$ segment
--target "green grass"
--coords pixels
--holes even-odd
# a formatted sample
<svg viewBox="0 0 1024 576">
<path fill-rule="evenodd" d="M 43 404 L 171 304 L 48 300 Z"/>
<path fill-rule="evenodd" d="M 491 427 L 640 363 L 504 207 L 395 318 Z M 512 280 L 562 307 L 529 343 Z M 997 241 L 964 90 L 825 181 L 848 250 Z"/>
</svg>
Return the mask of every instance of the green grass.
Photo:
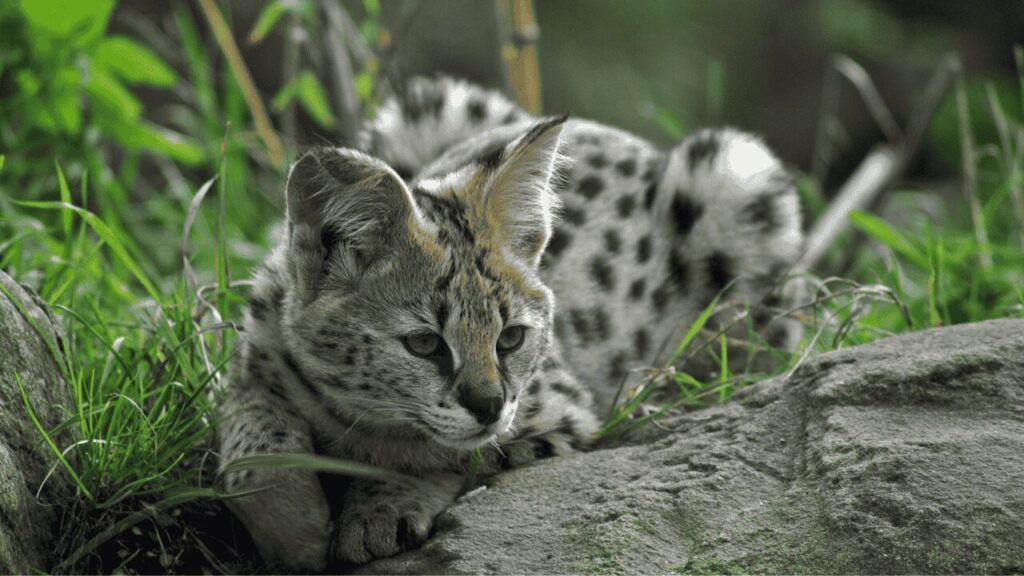
<svg viewBox="0 0 1024 576">
<path fill-rule="evenodd" d="M 66 510 L 54 554 L 60 571 L 115 570 L 109 562 L 133 562 L 97 551 L 151 519 L 164 518 L 168 510 L 196 500 L 231 497 L 219 492 L 211 443 L 216 421 L 217 392 L 228 368 L 247 291 L 248 272 L 265 256 L 270 227 L 281 218 L 284 172 L 273 165 L 256 136 L 238 83 L 221 61 L 220 52 L 200 40 L 203 23 L 183 8 L 176 9 L 169 44 L 182 52 L 163 56 L 185 60 L 185 72 L 176 89 L 185 104 L 157 113 L 191 143 L 202 143 L 202 151 L 188 162 L 124 143 L 103 124 L 84 124 L 81 129 L 99 139 L 93 142 L 44 131 L 0 109 L 0 142 L 11 155 L 0 155 L 0 269 L 37 291 L 61 323 L 68 337 L 48 344 L 64 376 L 70 400 L 63 422 L 48 430 L 23 393 L 26 417 L 33 420 L 53 459 L 47 482 L 66 478 L 75 490 L 70 501 L 58 503 Z M 380 477 L 381 470 L 328 459 L 283 455 L 233 463 L 233 469 L 261 466 L 295 466 L 350 475 Z M 84 39 L 80 27 L 39 38 L 86 58 L 105 36 L 94 30 Z M 162 528 L 155 531 L 159 540 L 187 538 L 167 547 L 204 548 L 198 536 Z M 24 28 L 16 7 L 0 8 L 0 28 Z M 307 78 L 294 96 L 302 106 L 323 105 L 306 94 L 317 89 Z M 42 70 L 56 64 L 51 56 L 15 62 L 28 70 Z M 30 160 L 34 147 L 54 156 Z M 115 164 L 106 151 L 120 151 L 123 157 Z M 20 375 L 12 374 L 8 384 L 20 387 Z M 98 22 L 106 17 L 98 1 Z"/>
<path fill-rule="evenodd" d="M 804 337 L 794 353 L 773 349 L 748 322 L 745 334 L 735 339 L 723 329 L 712 329 L 709 320 L 735 313 L 731 307 L 712 302 L 691 327 L 670 359 L 632 389 L 608 416 L 596 439 L 612 443 L 631 431 L 685 408 L 725 402 L 741 387 L 775 376 L 788 375 L 813 355 L 919 329 L 1001 318 L 1024 318 L 1024 124 L 1019 112 L 1024 109 L 1024 48 L 1015 49 L 1020 104 L 1013 116 L 992 83 L 969 98 L 962 82 L 938 122 L 947 122 L 955 115 L 960 161 L 964 173 L 963 194 L 949 201 L 946 211 L 938 221 L 916 206 L 905 207 L 899 215 L 910 223 L 901 228 L 872 213 L 856 212 L 850 215 L 851 226 L 868 240 L 841 277 L 820 278 L 810 273 L 784 280 L 803 284 L 807 296 L 785 314 L 804 323 Z M 730 372 L 729 354 L 753 354 L 759 351 L 773 354 L 777 364 L 769 372 Z M 814 218 L 827 207 L 817 182 L 802 176 L 798 186 L 805 210 Z M 715 378 L 700 381 L 685 373 L 687 361 L 705 354 L 718 369 Z M 988 116 L 980 119 L 989 129 L 990 142 L 976 143 L 973 128 L 978 120 L 966 112 L 981 101 Z M 831 247 L 831 261 L 840 261 L 849 256 L 849 238 Z M 660 110 L 662 128 L 674 138 L 677 123 Z M 739 318 L 748 320 L 759 305 L 750 306 Z M 709 77 L 709 93 L 724 80 Z"/>
</svg>

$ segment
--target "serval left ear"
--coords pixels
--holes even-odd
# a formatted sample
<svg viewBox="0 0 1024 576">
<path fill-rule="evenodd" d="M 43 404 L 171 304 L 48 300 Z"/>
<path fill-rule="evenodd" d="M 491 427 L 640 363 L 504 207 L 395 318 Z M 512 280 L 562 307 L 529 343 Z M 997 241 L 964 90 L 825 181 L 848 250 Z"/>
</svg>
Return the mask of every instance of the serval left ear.
<svg viewBox="0 0 1024 576">
<path fill-rule="evenodd" d="M 386 257 L 404 226 L 414 226 L 418 220 L 411 194 L 400 177 L 383 161 L 354 150 L 324 147 L 311 150 L 304 154 L 291 169 L 286 189 L 288 211 L 290 263 L 294 279 L 304 302 L 313 299 L 326 277 L 333 276 L 341 280 L 357 278 Z"/>
<path fill-rule="evenodd" d="M 483 204 L 488 227 L 510 254 L 535 269 L 538 265 L 544 249 L 549 241 L 559 205 L 559 199 L 552 186 L 561 158 L 559 151 L 561 133 L 567 118 L 563 116 L 537 122 L 511 146 L 511 150 L 490 178 L 486 188 Z"/>
</svg>

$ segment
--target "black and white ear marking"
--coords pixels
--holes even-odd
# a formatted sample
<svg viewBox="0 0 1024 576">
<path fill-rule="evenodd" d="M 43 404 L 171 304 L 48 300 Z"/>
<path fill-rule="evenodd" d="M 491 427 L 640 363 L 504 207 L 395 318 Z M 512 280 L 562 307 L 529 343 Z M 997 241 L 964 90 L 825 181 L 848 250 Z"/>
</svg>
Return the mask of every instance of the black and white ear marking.
<svg viewBox="0 0 1024 576">
<path fill-rule="evenodd" d="M 291 167 L 286 188 L 289 235 L 289 256 L 297 285 L 304 302 L 314 297 L 325 275 L 333 273 L 348 277 L 362 273 L 380 259 L 387 249 L 394 227 L 416 214 L 410 193 L 400 177 L 384 162 L 355 150 L 325 147 L 308 151 Z"/>
<path fill-rule="evenodd" d="M 537 267 L 544 249 L 552 234 L 552 225 L 560 200 L 551 185 L 561 159 L 559 151 L 561 133 L 567 118 L 563 116 L 538 122 L 518 140 L 506 154 L 488 182 L 483 204 L 491 230 L 510 253 L 533 268 Z"/>
</svg>

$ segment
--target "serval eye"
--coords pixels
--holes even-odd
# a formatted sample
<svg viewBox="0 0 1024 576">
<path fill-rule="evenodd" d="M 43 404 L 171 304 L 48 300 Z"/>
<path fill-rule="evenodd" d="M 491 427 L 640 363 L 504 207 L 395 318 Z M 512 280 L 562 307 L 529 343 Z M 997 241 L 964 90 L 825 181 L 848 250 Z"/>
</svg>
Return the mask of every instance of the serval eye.
<svg viewBox="0 0 1024 576">
<path fill-rule="evenodd" d="M 524 341 L 525 329 L 523 326 L 513 326 L 505 329 L 500 333 L 496 344 L 496 348 L 499 353 L 509 353 L 514 351 L 520 347 Z"/>
<path fill-rule="evenodd" d="M 403 343 L 409 352 L 416 356 L 425 357 L 437 356 L 443 354 L 445 349 L 443 341 L 439 335 L 430 333 L 415 333 L 407 336 L 403 339 Z"/>
</svg>

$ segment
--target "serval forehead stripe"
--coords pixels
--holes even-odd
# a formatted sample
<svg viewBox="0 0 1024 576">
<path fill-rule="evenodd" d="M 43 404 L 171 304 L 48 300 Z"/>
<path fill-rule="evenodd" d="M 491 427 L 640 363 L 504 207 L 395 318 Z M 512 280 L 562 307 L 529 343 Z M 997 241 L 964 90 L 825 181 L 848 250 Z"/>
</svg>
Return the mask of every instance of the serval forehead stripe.
<svg viewBox="0 0 1024 576">
<path fill-rule="evenodd" d="M 447 273 L 439 282 L 439 289 L 446 288 L 460 268 L 455 263 L 462 263 L 465 267 L 472 266 L 479 278 L 488 282 L 491 287 L 511 286 L 529 298 L 543 299 L 546 294 L 527 278 L 520 266 L 507 260 L 500 245 L 484 223 L 474 221 L 464 198 L 452 189 L 437 194 L 416 188 L 413 195 L 424 216 L 437 226 L 437 239 L 448 251 L 451 262 Z"/>
</svg>

